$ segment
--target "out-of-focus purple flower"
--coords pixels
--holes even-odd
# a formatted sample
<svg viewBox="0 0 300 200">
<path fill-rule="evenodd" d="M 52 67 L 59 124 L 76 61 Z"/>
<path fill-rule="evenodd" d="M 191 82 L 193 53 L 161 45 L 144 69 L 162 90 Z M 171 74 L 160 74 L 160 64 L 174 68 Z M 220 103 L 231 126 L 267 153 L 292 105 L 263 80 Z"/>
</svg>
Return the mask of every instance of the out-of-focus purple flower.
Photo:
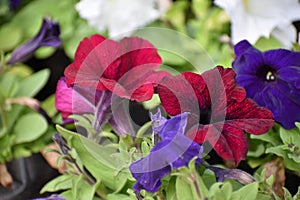
<svg viewBox="0 0 300 200">
<path fill-rule="evenodd" d="M 12 65 L 17 63 L 26 61 L 28 59 L 33 56 L 34 53 L 39 47 L 44 46 L 50 46 L 56 48 L 60 46 L 61 44 L 61 40 L 59 39 L 60 31 L 59 25 L 58 23 L 54 23 L 51 19 L 45 18 L 44 17 L 43 22 L 41 28 L 37 34 L 30 40 L 17 48 L 12 54 L 11 58 L 8 60 L 7 64 Z"/>
<path fill-rule="evenodd" d="M 167 121 L 167 119 L 163 117 L 162 118 L 161 111 L 159 108 L 156 114 L 154 114 L 150 113 L 151 120 L 152 126 L 152 128 L 155 133 L 159 133 L 159 132 L 163 127 L 164 125 Z"/>
<path fill-rule="evenodd" d="M 67 200 L 64 198 L 56 195 L 52 195 L 49 197 L 40 198 L 32 199 L 33 200 Z"/>
<path fill-rule="evenodd" d="M 161 179 L 165 176 L 170 173 L 172 168 L 176 169 L 183 166 L 187 166 L 189 162 L 192 158 L 197 157 L 196 163 L 200 165 L 201 159 L 202 146 L 194 142 L 190 139 L 184 135 L 186 124 L 187 126 L 188 113 L 182 113 L 165 122 L 163 126 L 158 133 L 161 139 L 151 150 L 149 155 L 135 162 L 130 165 L 130 170 L 133 176 L 137 181 L 133 188 L 138 191 L 144 189 L 149 192 L 154 192 L 158 191 L 161 185 Z M 160 113 L 158 113 L 151 119 L 161 118 Z M 155 130 L 157 127 L 157 123 L 153 128 Z"/>
<path fill-rule="evenodd" d="M 248 41 L 244 40 L 235 45 L 234 51 L 235 49 L 236 58 L 232 64 L 233 68 L 236 73 L 236 81 L 247 90 L 247 96 L 251 98 L 259 104 L 259 105 L 267 107 L 273 113 L 275 120 L 285 128 L 290 129 L 295 127 L 295 122 L 300 121 L 300 52 L 295 52 L 283 49 L 270 50 L 262 52 L 253 47 Z"/>
<path fill-rule="evenodd" d="M 10 0 L 10 10 L 12 10 L 12 11 L 17 9 L 18 5 L 19 6 L 21 2 L 21 0 Z"/>
<path fill-rule="evenodd" d="M 214 172 L 216 177 L 219 182 L 223 182 L 226 179 L 232 179 L 237 181 L 244 185 L 247 184 L 251 183 L 256 181 L 255 178 L 246 172 L 239 169 L 225 169 L 217 167 L 211 166 L 207 166 L 207 168 L 208 168 Z"/>
</svg>

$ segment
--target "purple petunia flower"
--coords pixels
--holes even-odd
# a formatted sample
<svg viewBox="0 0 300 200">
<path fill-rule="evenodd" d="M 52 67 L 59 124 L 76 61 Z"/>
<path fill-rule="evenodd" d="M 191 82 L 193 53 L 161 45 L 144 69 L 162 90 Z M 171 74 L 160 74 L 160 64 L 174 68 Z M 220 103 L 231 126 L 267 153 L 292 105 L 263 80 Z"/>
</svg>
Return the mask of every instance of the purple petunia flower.
<svg viewBox="0 0 300 200">
<path fill-rule="evenodd" d="M 10 10 L 12 10 L 12 11 L 17 9 L 21 2 L 21 0 L 10 0 Z"/>
<path fill-rule="evenodd" d="M 34 53 L 39 47 L 44 46 L 50 46 L 56 48 L 60 46 L 61 45 L 61 41 L 59 38 L 60 31 L 59 24 L 57 23 L 51 22 L 53 21 L 49 19 L 44 17 L 41 29 L 39 31 L 32 39 L 20 46 L 13 52 L 11 57 L 7 63 L 7 64 L 11 65 L 15 64 L 19 62 L 23 62 L 32 57 Z"/>
<path fill-rule="evenodd" d="M 67 200 L 64 198 L 56 195 L 52 195 L 48 197 L 41 198 L 31 199 L 34 200 Z"/>
<path fill-rule="evenodd" d="M 222 182 L 226 179 L 230 179 L 235 180 L 245 185 L 245 184 L 249 184 L 255 181 L 256 181 L 256 179 L 248 173 L 239 169 L 225 169 L 217 167 L 211 166 L 207 166 L 207 168 L 213 171 L 218 181 L 218 182 Z"/>
<path fill-rule="evenodd" d="M 188 113 L 182 113 L 165 122 L 165 123 L 158 133 L 161 139 L 151 150 L 149 155 L 131 164 L 130 169 L 133 176 L 137 181 L 133 188 L 138 191 L 144 189 L 149 192 L 154 192 L 158 191 L 162 183 L 161 180 L 163 177 L 170 173 L 172 168 L 176 169 L 183 166 L 187 166 L 190 160 L 196 156 L 198 157 L 196 161 L 197 164 L 200 164 L 201 160 L 199 159 L 201 158 L 202 146 L 194 142 L 190 139 L 184 135 L 185 128 L 187 124 Z M 152 119 L 158 119 L 163 118 L 160 116 L 152 115 Z M 153 129 L 156 129 L 155 124 Z M 162 124 L 158 124 L 159 126 Z"/>
<path fill-rule="evenodd" d="M 247 96 L 251 98 L 259 104 L 259 105 L 267 107 L 273 113 L 275 120 L 285 128 L 290 129 L 295 127 L 295 122 L 300 121 L 300 52 L 295 52 L 283 49 L 279 49 L 262 52 L 253 47 L 249 42 L 243 40 L 234 47 L 236 58 L 233 62 L 232 66 L 237 75 L 236 76 L 236 81 L 247 90 Z"/>
</svg>

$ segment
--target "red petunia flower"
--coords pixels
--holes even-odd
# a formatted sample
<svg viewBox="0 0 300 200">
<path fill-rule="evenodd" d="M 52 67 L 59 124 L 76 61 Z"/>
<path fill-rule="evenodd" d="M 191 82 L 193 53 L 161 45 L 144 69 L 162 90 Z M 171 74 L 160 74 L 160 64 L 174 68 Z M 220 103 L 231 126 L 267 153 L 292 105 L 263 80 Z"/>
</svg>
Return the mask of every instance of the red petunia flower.
<svg viewBox="0 0 300 200">
<path fill-rule="evenodd" d="M 187 135 L 195 140 L 194 141 L 200 144 L 208 141 L 214 149 L 218 155 L 227 160 L 231 160 L 235 161 L 236 165 L 245 157 L 248 150 L 248 143 L 245 131 L 252 134 L 261 134 L 265 133 L 273 126 L 274 122 L 272 113 L 267 109 L 263 107 L 259 107 L 255 102 L 245 96 L 247 92 L 234 81 L 235 74 L 232 69 L 225 69 L 219 66 L 200 75 L 195 73 L 187 72 L 173 77 L 169 76 L 162 79 L 157 88 L 162 104 L 166 111 L 171 115 L 176 115 L 185 112 L 190 112 L 189 129 Z"/>
<path fill-rule="evenodd" d="M 125 38 L 118 42 L 106 38 L 100 35 L 94 35 L 89 38 L 82 40 L 76 52 L 74 62 L 66 68 L 65 73 L 67 84 L 70 86 L 77 84 L 84 87 L 92 87 L 101 90 L 108 90 L 123 98 L 134 100 L 139 102 L 151 99 L 154 92 L 154 88 L 157 84 L 164 76 L 169 75 L 167 72 L 156 72 L 162 61 L 155 47 L 147 41 L 137 37 Z"/>
</svg>

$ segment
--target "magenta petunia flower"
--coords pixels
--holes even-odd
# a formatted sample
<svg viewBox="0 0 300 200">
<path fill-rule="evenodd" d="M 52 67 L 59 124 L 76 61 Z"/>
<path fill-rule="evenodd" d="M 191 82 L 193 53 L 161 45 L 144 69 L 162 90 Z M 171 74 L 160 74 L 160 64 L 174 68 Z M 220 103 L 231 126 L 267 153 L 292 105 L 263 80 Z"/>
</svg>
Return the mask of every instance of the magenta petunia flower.
<svg viewBox="0 0 300 200">
<path fill-rule="evenodd" d="M 31 56 L 32 57 L 34 53 L 39 47 L 44 46 L 48 46 L 56 48 L 60 46 L 61 45 L 61 41 L 59 37 L 60 33 L 60 29 L 59 24 L 54 22 L 50 19 L 44 17 L 42 25 L 39 31 L 32 39 L 25 43 L 20 46 L 15 50 L 13 52 L 10 59 L 8 60 L 7 64 L 11 65 L 28 60 Z"/>
<path fill-rule="evenodd" d="M 56 109 L 61 112 L 64 123 L 69 123 L 74 121 L 68 117 L 72 114 L 93 114 L 95 117 L 93 123 L 93 128 L 98 131 L 102 130 L 103 126 L 108 123 L 110 123 L 114 130 L 120 135 L 130 134 L 134 135 L 134 130 L 131 123 L 129 114 L 126 109 L 126 102 L 122 99 L 117 96 L 113 95 L 110 91 L 101 91 L 94 88 L 88 87 L 81 87 L 77 85 L 71 86 L 73 87 L 68 87 L 64 76 L 58 82 L 55 94 L 55 100 Z"/>
<path fill-rule="evenodd" d="M 187 166 L 190 161 L 195 157 L 197 157 L 196 163 L 200 164 L 201 160 L 202 146 L 194 142 L 190 139 L 184 135 L 185 130 L 187 123 L 188 117 L 188 113 L 184 113 L 176 116 L 171 119 L 167 120 L 160 116 L 160 111 L 156 115 L 152 115 L 152 128 L 157 131 L 161 139 L 151 150 L 149 155 L 141 159 L 134 162 L 130 165 L 130 170 L 133 176 L 137 181 L 133 188 L 138 191 L 144 189 L 149 192 L 154 192 L 158 191 L 162 184 L 161 179 L 171 172 L 172 167 L 176 169 L 180 167 Z"/>
<path fill-rule="evenodd" d="M 247 90 L 247 96 L 251 98 L 259 104 L 259 105 L 264 106 L 271 110 L 276 121 L 282 125 L 285 129 L 290 129 L 295 127 L 295 122 L 300 122 L 300 53 L 282 49 L 272 50 L 262 52 L 254 48 L 250 43 L 245 40 L 243 40 L 236 45 L 234 49 L 237 56 L 233 63 L 233 68 L 237 75 L 236 81 Z"/>
<path fill-rule="evenodd" d="M 70 86 L 77 84 L 84 87 L 92 87 L 101 90 L 108 90 L 121 97 L 140 102 L 151 99 L 154 92 L 154 88 L 161 79 L 169 73 L 163 72 L 156 72 L 162 61 L 155 47 L 147 41 L 137 37 L 125 38 L 118 42 L 106 38 L 100 35 L 94 35 L 89 38 L 85 38 L 80 44 L 76 52 L 74 62 L 66 68 L 65 73 L 67 84 Z"/>
<path fill-rule="evenodd" d="M 157 90 L 164 108 L 171 115 L 176 115 L 183 112 L 190 112 L 188 136 L 194 139 L 196 142 L 201 144 L 208 141 L 214 149 L 218 155 L 227 160 L 233 160 L 237 164 L 245 157 L 248 150 L 248 144 L 245 132 L 253 134 L 261 134 L 265 133 L 272 127 L 274 122 L 272 114 L 268 109 L 259 106 L 252 100 L 246 97 L 246 91 L 234 82 L 235 72 L 231 69 L 225 69 L 222 67 L 217 67 L 206 72 L 201 75 L 189 72 L 184 73 L 173 77 L 169 76 L 164 78 L 160 83 Z"/>
</svg>

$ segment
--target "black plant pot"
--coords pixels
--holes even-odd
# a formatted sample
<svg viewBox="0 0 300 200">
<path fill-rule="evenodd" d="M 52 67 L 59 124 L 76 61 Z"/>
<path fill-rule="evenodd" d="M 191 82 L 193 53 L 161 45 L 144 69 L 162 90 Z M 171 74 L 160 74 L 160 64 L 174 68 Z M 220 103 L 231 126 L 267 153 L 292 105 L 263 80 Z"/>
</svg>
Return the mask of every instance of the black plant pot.
<svg viewBox="0 0 300 200">
<path fill-rule="evenodd" d="M 7 168 L 9 172 L 12 176 L 14 181 L 12 186 L 9 188 L 4 188 L 0 185 L 0 200 L 24 200 L 36 198 L 44 196 L 48 196 L 49 194 L 40 195 L 39 192 L 44 185 L 49 181 L 55 177 L 58 176 L 58 172 L 50 167 L 44 159 L 40 154 L 35 154 L 29 157 L 17 159 L 7 164 Z"/>
</svg>

